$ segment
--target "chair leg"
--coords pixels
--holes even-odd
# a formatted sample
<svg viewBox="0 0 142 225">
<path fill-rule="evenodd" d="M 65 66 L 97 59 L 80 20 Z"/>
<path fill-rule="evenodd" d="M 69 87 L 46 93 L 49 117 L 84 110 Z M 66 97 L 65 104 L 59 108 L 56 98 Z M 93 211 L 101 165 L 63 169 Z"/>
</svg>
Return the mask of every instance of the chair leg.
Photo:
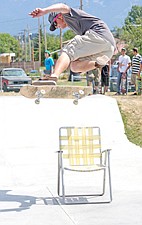
<svg viewBox="0 0 142 225">
<path fill-rule="evenodd" d="M 102 195 L 104 195 L 105 191 L 106 181 L 106 169 L 104 169 L 104 173 L 103 178 L 104 176 L 103 181 L 103 191 Z"/>
<path fill-rule="evenodd" d="M 108 152 L 108 169 L 109 183 L 109 187 L 110 197 L 110 201 L 112 201 L 112 191 L 111 178 L 110 164 L 110 152 Z"/>
<path fill-rule="evenodd" d="M 60 156 L 58 152 L 58 176 L 57 185 L 57 189 L 58 197 L 60 194 L 60 173 L 61 167 L 60 160 Z"/>
<path fill-rule="evenodd" d="M 61 168 L 61 172 L 62 186 L 62 195 L 63 201 L 65 204 L 65 193 L 64 180 L 64 170 L 62 166 Z"/>
<path fill-rule="evenodd" d="M 60 195 L 60 167 L 58 165 L 58 176 L 57 187 L 57 191 L 59 197 Z"/>
</svg>

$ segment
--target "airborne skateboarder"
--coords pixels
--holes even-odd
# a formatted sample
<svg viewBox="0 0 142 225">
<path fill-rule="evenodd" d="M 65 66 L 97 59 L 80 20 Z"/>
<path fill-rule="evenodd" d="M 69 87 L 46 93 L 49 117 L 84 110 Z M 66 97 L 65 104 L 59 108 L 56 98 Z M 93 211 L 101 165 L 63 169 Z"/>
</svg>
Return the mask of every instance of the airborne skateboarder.
<svg viewBox="0 0 142 225">
<path fill-rule="evenodd" d="M 101 67 L 105 65 L 111 58 L 114 52 L 115 48 L 115 41 L 112 34 L 109 29 L 107 25 L 100 19 L 85 12 L 81 10 L 72 8 L 65 4 L 59 3 L 50 6 L 46 8 L 37 8 L 32 11 L 29 15 L 35 18 L 42 16 L 49 13 L 48 20 L 50 23 L 50 30 L 53 31 L 59 28 L 65 29 L 64 28 L 68 27 L 74 31 L 77 35 L 62 49 L 62 53 L 56 63 L 54 73 L 52 74 L 50 79 L 57 80 L 60 74 L 70 66 L 70 69 L 74 72 L 85 72 L 93 69 L 97 67 Z"/>
</svg>

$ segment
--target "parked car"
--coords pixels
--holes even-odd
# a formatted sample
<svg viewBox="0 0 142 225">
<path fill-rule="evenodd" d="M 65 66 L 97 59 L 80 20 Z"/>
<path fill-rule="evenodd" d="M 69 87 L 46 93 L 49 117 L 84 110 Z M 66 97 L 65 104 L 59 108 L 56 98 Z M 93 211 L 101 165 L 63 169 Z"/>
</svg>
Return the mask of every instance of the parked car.
<svg viewBox="0 0 142 225">
<path fill-rule="evenodd" d="M 118 64 L 114 64 L 116 65 L 112 65 L 110 75 L 110 91 L 113 92 L 117 92 L 117 80 L 118 72 L 117 70 Z M 127 88 L 128 92 L 133 92 L 135 90 L 135 86 L 133 85 L 131 85 L 131 68 L 130 68 L 127 74 Z"/>
<path fill-rule="evenodd" d="M 115 63 L 112 64 L 112 70 L 114 67 L 114 69 L 118 67 L 118 65 L 119 61 L 117 60 L 113 62 Z"/>
<path fill-rule="evenodd" d="M 27 76 L 27 75 L 23 69 L 19 68 L 2 68 L 4 69 L 0 69 L 0 87 L 1 91 L 3 89 L 4 92 L 11 91 L 19 91 L 22 86 L 27 84 L 31 84 L 32 82 L 31 78 Z"/>
</svg>

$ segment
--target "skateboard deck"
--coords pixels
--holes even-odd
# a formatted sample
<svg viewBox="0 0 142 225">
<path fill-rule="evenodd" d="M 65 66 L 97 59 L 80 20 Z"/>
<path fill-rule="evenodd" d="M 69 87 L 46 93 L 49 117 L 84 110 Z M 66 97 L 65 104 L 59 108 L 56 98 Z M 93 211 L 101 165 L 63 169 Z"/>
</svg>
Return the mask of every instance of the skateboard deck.
<svg viewBox="0 0 142 225">
<path fill-rule="evenodd" d="M 52 80 L 38 80 L 36 81 L 35 81 L 31 84 L 34 85 L 38 86 L 41 85 L 39 86 L 44 85 L 56 85 L 56 82 Z"/>
<path fill-rule="evenodd" d="M 27 85 L 23 86 L 20 90 L 20 94 L 24 96 L 25 97 L 34 99 L 35 97 L 35 103 L 38 104 L 40 103 L 40 99 L 43 98 L 70 98 L 74 99 L 73 103 L 77 105 L 78 104 L 78 100 L 82 98 L 91 94 L 92 94 L 92 88 L 87 86 L 73 86 L 55 85 L 57 83 L 53 81 L 50 81 L 50 85 L 49 82 L 45 85 L 41 82 L 42 85 L 35 85 L 35 82 L 34 85 Z"/>
<path fill-rule="evenodd" d="M 127 94 L 127 75 L 122 75 L 121 82 L 121 93 L 123 94 Z"/>
</svg>

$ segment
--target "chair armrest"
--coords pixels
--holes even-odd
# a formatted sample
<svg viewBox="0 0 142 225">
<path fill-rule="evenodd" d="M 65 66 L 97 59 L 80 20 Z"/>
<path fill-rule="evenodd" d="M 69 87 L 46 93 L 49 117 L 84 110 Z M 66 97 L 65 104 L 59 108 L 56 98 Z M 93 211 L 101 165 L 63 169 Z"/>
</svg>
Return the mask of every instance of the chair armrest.
<svg viewBox="0 0 142 225">
<path fill-rule="evenodd" d="M 108 164 L 111 164 L 109 163 L 110 159 L 110 151 L 113 149 L 105 149 L 107 150 L 103 150 L 102 152 L 103 158 L 103 162 L 105 166 L 107 162 L 108 159 Z M 104 153 L 104 154 L 103 155 L 103 153 Z"/>
<path fill-rule="evenodd" d="M 57 154 L 62 153 L 63 153 L 63 151 L 57 150 L 59 151 L 55 151 L 55 153 L 59 153 Z"/>
<path fill-rule="evenodd" d="M 102 153 L 110 152 L 112 149 L 105 149 L 107 150 L 103 150 Z"/>
</svg>

